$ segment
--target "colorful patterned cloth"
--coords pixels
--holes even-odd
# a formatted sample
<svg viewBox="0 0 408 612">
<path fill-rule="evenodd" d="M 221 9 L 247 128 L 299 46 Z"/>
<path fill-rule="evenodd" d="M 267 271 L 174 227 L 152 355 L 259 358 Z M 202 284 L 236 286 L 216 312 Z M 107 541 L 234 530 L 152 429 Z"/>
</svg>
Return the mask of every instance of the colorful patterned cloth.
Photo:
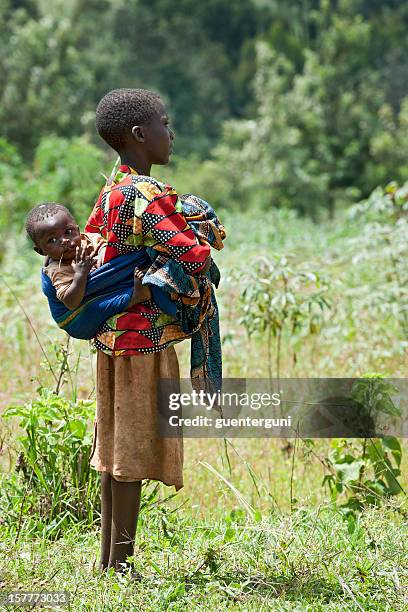
<svg viewBox="0 0 408 612">
<path fill-rule="evenodd" d="M 191 334 L 191 377 L 194 388 L 212 392 L 221 388 L 222 374 L 222 358 L 219 325 L 218 309 L 213 286 L 218 287 L 221 273 L 213 260 L 207 274 L 194 277 L 186 274 L 180 264 L 168 256 L 148 248 L 147 250 L 153 262 L 145 274 L 143 283 L 161 290 L 172 299 L 177 306 L 176 318 L 184 332 Z M 223 246 L 225 231 L 209 204 L 193 195 L 180 196 L 184 216 L 200 242 L 208 243 L 219 251 Z M 165 304 L 161 309 L 167 312 Z"/>
<path fill-rule="evenodd" d="M 149 253 L 155 255 L 153 264 L 157 269 L 148 269 L 150 282 L 155 276 L 158 286 L 162 285 L 168 264 L 173 270 L 165 279 L 174 289 L 174 299 L 180 299 L 181 303 L 195 306 L 201 302 L 200 312 L 204 312 L 204 305 L 209 310 L 212 304 L 210 276 L 217 277 L 215 263 L 208 278 L 197 275 L 205 266 L 211 250 L 208 242 L 212 241 L 220 247 L 225 234 L 221 225 L 217 228 L 213 218 L 206 228 L 202 222 L 198 229 L 202 232 L 199 241 L 181 213 L 183 209 L 176 192 L 169 186 L 159 182 L 153 178 L 139 175 L 128 166 L 120 166 L 118 171 L 102 190 L 84 231 L 100 233 L 107 242 L 104 263 L 120 255 L 137 250 L 144 246 L 149 247 Z M 197 322 L 181 325 L 171 316 L 162 312 L 154 301 L 150 300 L 112 317 L 103 325 L 94 340 L 95 347 L 112 356 L 130 355 L 160 351 L 168 346 L 191 336 L 191 329 L 197 327 Z M 179 278 L 174 277 L 174 263 L 179 265 L 178 271 L 184 274 L 183 287 Z M 204 221 L 202 210 L 197 219 L 192 219 L 192 224 Z"/>
</svg>

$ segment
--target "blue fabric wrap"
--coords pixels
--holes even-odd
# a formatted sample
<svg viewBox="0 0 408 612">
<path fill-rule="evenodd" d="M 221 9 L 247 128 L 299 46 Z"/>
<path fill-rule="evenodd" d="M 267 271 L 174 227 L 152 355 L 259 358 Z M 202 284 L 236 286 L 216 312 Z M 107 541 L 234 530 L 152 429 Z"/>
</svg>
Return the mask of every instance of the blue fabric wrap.
<svg viewBox="0 0 408 612">
<path fill-rule="evenodd" d="M 168 294 L 157 286 L 152 284 L 148 284 L 152 295 L 153 300 L 160 309 L 163 312 L 175 318 L 177 314 L 177 303 L 171 300 Z"/>
<path fill-rule="evenodd" d="M 58 325 L 74 338 L 83 339 L 90 339 L 94 337 L 103 323 L 112 316 L 125 310 L 132 296 L 134 283 L 134 267 L 143 267 L 151 263 L 145 248 L 115 258 L 89 274 L 84 298 L 78 309 L 70 310 L 57 298 L 56 291 L 51 281 L 42 269 L 41 274 L 43 292 L 48 300 L 51 315 Z M 154 300 L 162 311 L 175 317 L 177 307 L 164 291 L 157 287 L 151 287 Z"/>
</svg>

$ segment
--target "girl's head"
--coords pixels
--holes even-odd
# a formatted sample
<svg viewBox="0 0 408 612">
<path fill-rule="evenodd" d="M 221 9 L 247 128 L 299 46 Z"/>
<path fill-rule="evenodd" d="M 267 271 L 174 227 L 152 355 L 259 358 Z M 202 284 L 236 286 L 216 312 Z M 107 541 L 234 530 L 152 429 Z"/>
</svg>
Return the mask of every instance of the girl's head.
<svg viewBox="0 0 408 612">
<path fill-rule="evenodd" d="M 111 91 L 104 96 L 99 103 L 96 110 L 96 126 L 99 134 L 106 142 L 110 146 L 121 155 L 131 152 L 142 153 L 144 158 L 151 164 L 162 165 L 168 163 L 174 138 L 174 134 L 169 125 L 169 119 L 164 104 L 158 95 L 148 90 L 140 89 L 117 89 Z"/>
<path fill-rule="evenodd" d="M 48 255 L 52 260 L 71 261 L 75 256 L 76 249 L 81 243 L 79 227 L 76 223 L 71 213 L 65 206 L 55 203 L 44 203 L 37 206 L 31 210 L 27 217 L 26 224 L 26 230 L 28 235 L 34 243 L 34 250 L 41 255 Z"/>
</svg>

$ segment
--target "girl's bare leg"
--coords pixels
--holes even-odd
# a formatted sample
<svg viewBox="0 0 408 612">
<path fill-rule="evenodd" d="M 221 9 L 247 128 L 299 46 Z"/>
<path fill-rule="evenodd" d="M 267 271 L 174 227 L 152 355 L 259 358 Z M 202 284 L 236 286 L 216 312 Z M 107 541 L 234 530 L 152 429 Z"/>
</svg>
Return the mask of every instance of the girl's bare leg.
<svg viewBox="0 0 408 612">
<path fill-rule="evenodd" d="M 109 563 L 111 540 L 112 510 L 112 497 L 111 482 L 112 478 L 110 474 L 106 472 L 101 472 L 101 541 L 100 564 L 100 570 L 102 571 L 108 567 Z"/>
<path fill-rule="evenodd" d="M 112 520 L 110 550 L 109 562 L 108 566 L 117 569 L 121 569 L 121 564 L 126 563 L 127 556 L 132 556 L 134 551 L 134 543 L 137 523 L 140 505 L 141 489 L 141 481 L 129 482 L 122 482 L 116 481 L 112 476 L 111 480 L 112 502 Z"/>
</svg>

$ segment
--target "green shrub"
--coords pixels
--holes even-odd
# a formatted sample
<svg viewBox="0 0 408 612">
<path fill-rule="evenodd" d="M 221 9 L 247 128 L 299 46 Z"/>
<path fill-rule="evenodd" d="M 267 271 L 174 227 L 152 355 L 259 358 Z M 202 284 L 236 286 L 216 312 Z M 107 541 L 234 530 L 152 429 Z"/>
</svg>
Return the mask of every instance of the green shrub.
<svg viewBox="0 0 408 612">
<path fill-rule="evenodd" d="M 92 209 L 99 192 L 105 181 L 103 173 L 109 173 L 113 162 L 105 159 L 102 150 L 91 144 L 86 137 L 77 137 L 70 139 L 53 136 L 49 136 L 42 139 L 37 146 L 32 167 L 25 166 L 15 148 L 2 138 L 0 140 L 0 233 L 10 236 L 12 225 L 20 229 L 24 226 L 26 213 L 39 202 L 54 201 L 67 206 L 73 213 L 79 225 L 83 226 Z"/>
<path fill-rule="evenodd" d="M 28 181 L 26 186 L 28 190 L 25 196 L 27 200 L 27 209 L 42 201 L 56 201 L 68 207 L 73 213 L 80 227 L 84 224 L 91 211 L 100 189 L 103 185 L 105 180 L 102 174 L 106 169 L 106 163 L 103 157 L 102 151 L 93 145 L 84 137 L 78 137 L 70 139 L 61 138 L 56 136 L 42 138 L 36 150 L 33 166 L 33 173 Z"/>
<path fill-rule="evenodd" d="M 24 528 L 26 535 L 45 535 L 49 537 L 58 537 L 68 527 L 78 523 L 91 526 L 99 519 L 100 507 L 99 474 L 90 467 L 89 461 L 92 448 L 92 435 L 87 426 L 94 413 L 94 401 L 84 400 L 70 401 L 40 386 L 37 398 L 21 406 L 10 406 L 3 415 L 6 420 L 16 416 L 23 434 L 18 437 L 19 451 L 15 473 L 3 477 L 0 501 L 5 524 L 12 530 Z"/>
</svg>

